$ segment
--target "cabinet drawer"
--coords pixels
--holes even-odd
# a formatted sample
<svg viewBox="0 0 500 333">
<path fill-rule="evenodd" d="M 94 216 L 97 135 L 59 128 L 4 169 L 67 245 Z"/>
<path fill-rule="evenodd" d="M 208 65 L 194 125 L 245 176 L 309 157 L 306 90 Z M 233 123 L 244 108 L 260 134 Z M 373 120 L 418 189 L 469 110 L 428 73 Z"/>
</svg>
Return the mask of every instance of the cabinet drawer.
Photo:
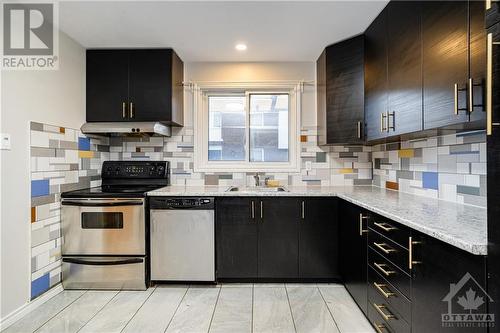
<svg viewBox="0 0 500 333">
<path fill-rule="evenodd" d="M 368 253 L 368 262 L 370 267 L 372 268 L 382 276 L 391 284 L 395 287 L 408 298 L 410 297 L 410 276 L 401 270 L 395 265 L 387 259 L 378 253 L 373 249 L 369 246 Z"/>
<path fill-rule="evenodd" d="M 388 238 L 380 234 L 376 231 L 370 230 L 368 234 L 368 245 L 384 256 L 399 268 L 409 274 L 410 272 L 408 262 L 409 258 L 409 254 L 407 249 L 402 247 Z"/>
<path fill-rule="evenodd" d="M 379 274 L 373 269 L 369 267 L 368 278 L 368 294 L 369 299 L 376 299 L 376 297 L 382 297 L 383 300 L 391 305 L 394 310 L 404 319 L 409 323 L 411 316 L 411 303 L 402 293 L 389 283 Z"/>
<path fill-rule="evenodd" d="M 409 240 L 410 235 L 411 237 L 410 229 L 407 228 L 397 223 L 377 215 L 372 215 L 369 220 L 368 224 L 369 228 L 376 231 L 400 245 L 408 250 Z"/>
<path fill-rule="evenodd" d="M 396 333 L 394 329 L 388 324 L 371 304 L 369 304 L 367 315 L 368 318 L 371 323 L 375 328 L 376 332 L 381 333 Z"/>
<path fill-rule="evenodd" d="M 385 302 L 385 299 L 379 294 L 374 293 L 369 295 L 369 301 L 368 308 L 369 318 L 374 324 L 383 323 L 385 327 L 389 329 L 389 331 L 400 333 L 405 333 L 410 332 L 410 326 L 394 309 L 389 303 Z M 379 330 L 382 326 L 378 326 Z"/>
</svg>

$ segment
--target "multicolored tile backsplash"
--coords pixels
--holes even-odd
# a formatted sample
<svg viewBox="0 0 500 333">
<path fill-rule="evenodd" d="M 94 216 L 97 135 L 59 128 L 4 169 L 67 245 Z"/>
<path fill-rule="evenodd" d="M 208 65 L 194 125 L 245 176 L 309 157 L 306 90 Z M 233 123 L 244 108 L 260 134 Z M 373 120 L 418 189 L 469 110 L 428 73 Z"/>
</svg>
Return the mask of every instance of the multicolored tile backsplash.
<svg viewBox="0 0 500 333">
<path fill-rule="evenodd" d="M 380 145 L 374 146 L 372 154 L 373 162 L 373 184 L 379 186 L 415 194 L 456 202 L 486 207 L 486 135 L 484 131 L 469 132 Z"/>
<path fill-rule="evenodd" d="M 78 130 L 32 122 L 30 126 L 31 186 L 31 284 L 31 299 L 37 297 L 61 281 L 61 247 L 60 192 L 100 185 L 100 175 L 102 162 L 109 159 L 109 139 L 104 137 L 85 138 Z"/>
<path fill-rule="evenodd" d="M 254 171 L 250 173 L 240 172 L 206 173 L 195 172 L 193 162 L 194 148 L 193 144 L 194 140 L 193 129 L 188 127 L 172 128 L 173 135 L 167 138 L 157 137 L 114 137 L 110 139 L 110 158 L 118 160 L 140 160 L 145 159 L 170 161 L 172 170 L 171 183 L 177 185 L 248 185 L 253 184 Z M 320 185 L 324 186 L 335 185 L 367 185 L 372 183 L 372 172 L 371 147 L 355 146 L 335 146 L 323 148 L 317 147 L 317 134 L 316 127 L 302 127 L 301 132 L 301 171 L 296 173 L 283 172 L 263 173 L 264 177 L 277 180 L 283 185 Z M 307 170 L 306 163 L 311 163 L 311 170 Z"/>
</svg>

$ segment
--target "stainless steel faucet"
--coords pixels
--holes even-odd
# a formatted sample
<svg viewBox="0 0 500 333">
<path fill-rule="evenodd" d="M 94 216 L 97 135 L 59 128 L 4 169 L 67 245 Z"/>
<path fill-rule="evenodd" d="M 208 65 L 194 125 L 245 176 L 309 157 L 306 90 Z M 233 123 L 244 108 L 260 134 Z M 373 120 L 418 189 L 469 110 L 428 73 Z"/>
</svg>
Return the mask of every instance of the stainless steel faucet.
<svg viewBox="0 0 500 333">
<path fill-rule="evenodd" d="M 255 186 L 258 187 L 260 186 L 260 177 L 258 173 L 257 173 L 253 176 L 255 180 Z"/>
</svg>

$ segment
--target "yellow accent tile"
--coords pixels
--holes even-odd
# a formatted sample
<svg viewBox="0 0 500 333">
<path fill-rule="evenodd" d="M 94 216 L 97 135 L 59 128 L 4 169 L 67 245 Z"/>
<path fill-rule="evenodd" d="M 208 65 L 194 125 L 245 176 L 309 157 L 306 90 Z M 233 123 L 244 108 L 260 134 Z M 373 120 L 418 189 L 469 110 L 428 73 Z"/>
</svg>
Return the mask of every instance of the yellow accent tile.
<svg viewBox="0 0 500 333">
<path fill-rule="evenodd" d="M 399 150 L 398 153 L 399 158 L 410 158 L 414 157 L 414 150 L 412 149 L 401 149 L 403 150 Z"/>
<path fill-rule="evenodd" d="M 94 152 L 92 151 L 79 151 L 79 158 L 93 158 L 94 156 Z"/>
<path fill-rule="evenodd" d="M 340 169 L 339 173 L 342 174 L 349 174 L 354 172 L 352 168 L 342 168 L 344 169 Z"/>
</svg>

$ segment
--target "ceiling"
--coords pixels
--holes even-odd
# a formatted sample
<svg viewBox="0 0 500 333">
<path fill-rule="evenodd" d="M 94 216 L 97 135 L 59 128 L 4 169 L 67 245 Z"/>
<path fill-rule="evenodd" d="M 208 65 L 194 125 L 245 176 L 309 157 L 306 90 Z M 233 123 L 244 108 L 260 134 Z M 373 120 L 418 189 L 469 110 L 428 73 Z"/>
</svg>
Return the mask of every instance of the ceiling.
<svg viewBox="0 0 500 333">
<path fill-rule="evenodd" d="M 325 46 L 358 34 L 362 33 L 383 8 L 388 1 L 376 1 L 219 1 L 76 1 L 60 2 L 59 19 L 60 28 L 86 48 L 107 48 L 124 47 L 128 48 L 161 47 L 173 47 L 185 62 L 210 61 L 228 61 L 232 62 L 253 61 L 315 61 Z M 243 52 L 236 51 L 234 46 L 238 43 L 248 44 L 248 49 Z"/>
</svg>

